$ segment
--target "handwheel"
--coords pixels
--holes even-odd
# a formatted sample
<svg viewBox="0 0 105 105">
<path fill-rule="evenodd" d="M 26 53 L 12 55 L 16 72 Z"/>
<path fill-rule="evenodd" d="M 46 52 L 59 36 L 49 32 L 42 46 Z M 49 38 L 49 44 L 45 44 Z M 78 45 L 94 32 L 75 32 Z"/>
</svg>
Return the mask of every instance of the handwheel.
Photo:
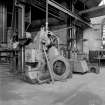
<svg viewBox="0 0 105 105">
<path fill-rule="evenodd" d="M 67 78 L 68 77 L 72 77 L 72 71 L 70 70 L 70 66 L 68 62 L 65 58 L 61 56 L 56 56 L 58 57 L 52 58 L 54 59 L 50 61 L 51 65 L 51 68 L 53 72 L 54 79 L 57 80 L 63 80 Z"/>
</svg>

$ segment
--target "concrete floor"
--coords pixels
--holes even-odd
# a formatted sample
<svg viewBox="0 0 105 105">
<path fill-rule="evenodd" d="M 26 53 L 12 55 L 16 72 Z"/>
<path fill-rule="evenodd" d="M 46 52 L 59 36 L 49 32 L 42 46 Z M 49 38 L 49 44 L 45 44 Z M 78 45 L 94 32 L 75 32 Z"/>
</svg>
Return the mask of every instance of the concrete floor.
<svg viewBox="0 0 105 105">
<path fill-rule="evenodd" d="M 8 66 L 2 66 L 4 65 L 0 66 L 0 105 L 105 105 L 105 68 L 101 68 L 101 73 L 97 75 L 97 74 L 92 73 L 88 73 L 83 75 L 79 74 L 74 74 L 72 79 L 68 79 L 65 81 L 60 82 L 58 81 L 53 84 L 52 84 L 32 85 L 24 82 L 18 79 L 8 72 Z"/>
</svg>

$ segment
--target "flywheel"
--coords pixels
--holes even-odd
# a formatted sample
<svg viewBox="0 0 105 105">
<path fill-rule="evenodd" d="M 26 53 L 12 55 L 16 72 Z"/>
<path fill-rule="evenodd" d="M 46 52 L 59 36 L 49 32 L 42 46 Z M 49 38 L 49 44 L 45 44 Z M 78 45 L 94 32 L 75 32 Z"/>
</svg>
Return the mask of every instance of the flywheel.
<svg viewBox="0 0 105 105">
<path fill-rule="evenodd" d="M 68 77 L 72 77 L 72 71 L 70 70 L 70 66 L 67 60 L 62 56 L 56 56 L 58 57 L 54 57 L 53 60 L 50 61 L 51 65 L 51 68 L 53 72 L 54 79 L 57 80 L 63 80 L 67 78 Z"/>
</svg>

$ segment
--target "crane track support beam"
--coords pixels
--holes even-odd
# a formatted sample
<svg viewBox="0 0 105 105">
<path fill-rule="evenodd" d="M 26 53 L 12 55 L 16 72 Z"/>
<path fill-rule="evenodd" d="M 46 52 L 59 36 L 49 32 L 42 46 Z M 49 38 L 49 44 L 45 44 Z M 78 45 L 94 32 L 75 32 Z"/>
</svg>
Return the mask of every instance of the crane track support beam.
<svg viewBox="0 0 105 105">
<path fill-rule="evenodd" d="M 76 19 L 89 26 L 90 27 L 91 27 L 93 26 L 89 23 L 85 21 L 79 16 L 68 9 L 64 7 L 58 3 L 53 0 L 48 0 L 48 4 L 52 6 L 65 13 L 71 16 Z"/>
</svg>

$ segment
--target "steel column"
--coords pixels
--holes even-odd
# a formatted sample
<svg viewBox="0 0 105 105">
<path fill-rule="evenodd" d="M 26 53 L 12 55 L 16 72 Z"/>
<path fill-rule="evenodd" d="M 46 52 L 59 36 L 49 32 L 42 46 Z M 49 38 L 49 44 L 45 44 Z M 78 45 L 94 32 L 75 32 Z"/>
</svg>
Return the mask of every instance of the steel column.
<svg viewBox="0 0 105 105">
<path fill-rule="evenodd" d="M 25 15 L 24 17 L 25 13 L 25 9 L 24 5 L 20 4 L 17 6 L 21 7 L 19 9 L 18 24 L 18 30 L 19 38 L 23 38 L 24 37 L 24 33 L 25 27 L 24 19 Z M 22 73 L 24 72 L 24 64 L 25 60 L 24 62 L 25 58 L 25 51 L 24 47 L 22 47 L 20 52 L 19 55 L 18 60 L 19 58 L 18 62 L 19 64 L 18 68 L 19 66 L 19 72 Z"/>
<path fill-rule="evenodd" d="M 7 41 L 6 31 L 7 27 L 7 10 L 6 3 L 5 3 L 1 1 L 0 2 L 0 42 L 4 42 L 3 43 Z"/>
<path fill-rule="evenodd" d="M 68 54 L 68 58 L 70 58 L 70 51 L 72 46 L 72 42 L 70 42 L 70 40 L 72 37 L 72 28 L 71 28 L 67 30 L 67 46 Z M 69 15 L 67 18 L 67 27 L 72 27 L 72 17 Z M 67 2 L 68 5 L 68 9 L 72 11 L 72 0 L 69 1 L 69 0 Z"/>
<path fill-rule="evenodd" d="M 25 25 L 24 19 L 25 15 L 25 8 L 22 4 L 22 39 L 24 37 Z M 22 49 L 22 68 L 21 68 L 23 73 L 24 69 L 24 64 L 25 60 L 24 62 L 25 58 L 25 53 L 24 52 L 25 50 L 23 46 Z"/>
</svg>

